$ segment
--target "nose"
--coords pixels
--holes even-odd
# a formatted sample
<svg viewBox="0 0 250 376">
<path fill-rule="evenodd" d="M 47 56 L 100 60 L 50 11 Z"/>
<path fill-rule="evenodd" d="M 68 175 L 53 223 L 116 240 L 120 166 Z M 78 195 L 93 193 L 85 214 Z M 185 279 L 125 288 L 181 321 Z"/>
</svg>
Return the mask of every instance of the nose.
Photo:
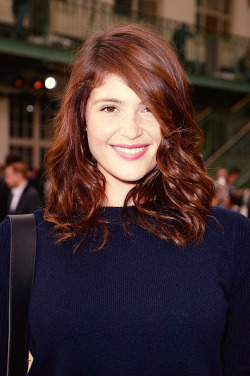
<svg viewBox="0 0 250 376">
<path fill-rule="evenodd" d="M 127 115 L 129 116 L 125 116 L 124 119 L 121 120 L 120 127 L 120 135 L 132 140 L 137 138 L 141 136 L 143 132 L 141 121 L 136 115 Z"/>
</svg>

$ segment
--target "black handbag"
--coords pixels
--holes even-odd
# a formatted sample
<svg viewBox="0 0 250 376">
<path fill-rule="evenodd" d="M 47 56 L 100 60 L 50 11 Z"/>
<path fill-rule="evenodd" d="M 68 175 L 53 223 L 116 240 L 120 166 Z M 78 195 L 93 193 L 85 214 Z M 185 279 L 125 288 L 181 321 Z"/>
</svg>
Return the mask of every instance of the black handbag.
<svg viewBox="0 0 250 376">
<path fill-rule="evenodd" d="M 11 226 L 10 266 L 9 289 L 9 330 L 8 347 L 7 370 L 7 376 L 23 376 L 27 374 L 28 364 L 28 317 L 29 301 L 33 280 L 35 264 L 36 246 L 36 222 L 33 214 L 26 214 L 22 215 L 9 215 Z"/>
</svg>

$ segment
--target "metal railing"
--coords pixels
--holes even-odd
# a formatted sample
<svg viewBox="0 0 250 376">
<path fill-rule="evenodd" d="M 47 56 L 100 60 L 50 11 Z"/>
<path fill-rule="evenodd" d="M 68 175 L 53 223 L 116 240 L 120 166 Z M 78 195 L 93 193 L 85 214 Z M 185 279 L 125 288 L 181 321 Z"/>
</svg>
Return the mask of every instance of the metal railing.
<svg viewBox="0 0 250 376">
<path fill-rule="evenodd" d="M 226 112 L 213 111 L 211 107 L 206 108 L 202 113 L 197 115 L 196 119 L 204 134 L 205 140 L 202 152 L 207 166 L 212 176 L 215 174 L 217 168 L 221 167 L 225 167 L 229 170 L 234 167 L 237 167 L 244 171 L 244 178 L 241 176 L 240 186 L 243 186 L 249 182 L 250 176 L 249 162 L 250 158 L 250 96 L 248 95 L 233 106 Z"/>
<path fill-rule="evenodd" d="M 17 9 L 14 13 L 11 0 L 0 0 L 0 35 L 13 39 L 22 38 L 28 42 L 33 43 L 59 47 L 69 50 L 74 50 L 92 31 L 102 30 L 113 24 L 122 23 L 136 23 L 149 27 L 164 38 L 167 42 L 172 43 L 177 30 L 181 33 L 181 24 L 172 20 L 160 17 L 150 17 L 137 12 L 128 15 L 112 5 L 93 0 L 29 0 L 27 12 L 24 18 L 21 34 L 17 27 Z M 230 80 L 238 79 L 245 80 L 244 73 L 239 72 L 240 61 L 245 55 L 250 45 L 250 39 L 232 35 L 209 34 L 202 30 L 196 30 L 195 25 L 187 25 L 187 31 L 185 35 L 185 47 L 179 47 L 179 52 L 183 58 L 185 66 L 188 72 L 205 74 Z"/>
<path fill-rule="evenodd" d="M 250 116 L 250 96 L 248 95 L 242 100 L 237 103 L 233 106 L 227 111 L 215 111 L 210 108 L 203 112 L 205 116 L 198 118 L 197 121 L 205 136 L 205 141 L 203 149 L 203 154 L 205 159 L 208 159 L 221 148 L 231 139 L 249 122 Z"/>
</svg>

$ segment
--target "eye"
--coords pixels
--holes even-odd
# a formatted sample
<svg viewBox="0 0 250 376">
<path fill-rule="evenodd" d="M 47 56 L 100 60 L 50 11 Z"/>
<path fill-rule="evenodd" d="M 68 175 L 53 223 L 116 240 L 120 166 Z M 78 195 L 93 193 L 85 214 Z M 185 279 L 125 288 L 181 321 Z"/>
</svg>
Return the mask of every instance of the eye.
<svg viewBox="0 0 250 376">
<path fill-rule="evenodd" d="M 106 106 L 101 109 L 101 111 L 106 112 L 112 113 L 116 111 L 116 107 L 114 106 L 113 106 L 109 105 L 111 106 Z"/>
<path fill-rule="evenodd" d="M 142 112 L 146 113 L 149 112 L 150 113 L 151 112 L 149 108 L 148 107 L 144 107 L 142 111 Z"/>
</svg>

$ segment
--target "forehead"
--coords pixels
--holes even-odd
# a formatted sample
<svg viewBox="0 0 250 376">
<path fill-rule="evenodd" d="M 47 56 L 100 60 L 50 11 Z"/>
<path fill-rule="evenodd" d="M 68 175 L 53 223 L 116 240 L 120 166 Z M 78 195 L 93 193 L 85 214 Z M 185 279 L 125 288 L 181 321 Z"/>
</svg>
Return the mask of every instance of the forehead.
<svg viewBox="0 0 250 376">
<path fill-rule="evenodd" d="M 12 176 L 14 177 L 16 174 L 15 170 L 10 166 L 6 168 L 5 171 L 5 176 L 11 177 Z"/>
<path fill-rule="evenodd" d="M 14 171 L 14 169 L 10 166 L 9 166 L 5 168 L 5 173 L 13 173 Z"/>
<path fill-rule="evenodd" d="M 122 85 L 127 85 L 123 79 L 122 78 L 122 77 L 117 74 L 111 73 L 106 73 L 102 78 L 102 79 L 97 81 L 97 85 L 94 87 L 93 91 L 99 89 L 107 88 Z"/>
<path fill-rule="evenodd" d="M 94 88 L 91 93 L 90 96 L 90 100 L 93 101 L 104 98 L 104 99 L 117 98 L 121 99 L 131 98 L 136 99 L 140 98 L 137 95 L 127 84 L 119 75 L 113 74 L 107 74 L 103 79 L 100 85 Z"/>
</svg>

